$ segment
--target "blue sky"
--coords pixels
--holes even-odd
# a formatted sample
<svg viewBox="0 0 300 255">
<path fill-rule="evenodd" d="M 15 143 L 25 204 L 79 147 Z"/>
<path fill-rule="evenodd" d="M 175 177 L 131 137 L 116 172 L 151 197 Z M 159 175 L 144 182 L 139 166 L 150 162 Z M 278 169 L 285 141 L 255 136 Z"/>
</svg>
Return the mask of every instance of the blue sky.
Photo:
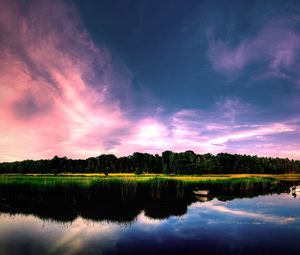
<svg viewBox="0 0 300 255">
<path fill-rule="evenodd" d="M 298 7 L 295 1 L 291 2 L 274 1 L 194 1 L 185 1 L 79 1 L 80 11 L 95 42 L 99 45 L 104 45 L 125 64 L 132 74 L 132 85 L 137 89 L 146 90 L 169 110 L 177 110 L 181 108 L 207 108 L 217 101 L 230 97 L 237 97 L 247 102 L 268 110 L 276 110 L 277 114 L 270 112 L 264 117 L 276 118 L 279 110 L 283 115 L 291 114 L 290 109 L 283 111 L 281 99 L 285 102 L 299 90 L 291 80 L 271 76 L 264 79 L 257 76 L 263 76 L 273 59 L 265 61 L 263 55 L 239 70 L 230 70 L 214 68 L 214 62 L 222 61 L 216 57 L 210 60 L 209 51 L 213 44 L 222 43 L 230 50 L 235 48 L 245 41 L 258 39 L 264 35 L 258 35 L 269 26 L 274 26 L 274 40 L 266 38 L 265 47 L 272 47 L 284 42 L 275 42 L 281 39 L 280 34 L 287 26 L 293 33 L 298 33 L 298 21 L 292 16 L 298 14 Z M 255 50 L 255 46 L 249 46 L 249 50 Z"/>
<path fill-rule="evenodd" d="M 97 0 L 81 1 L 77 0 L 43 1 L 29 0 L 23 3 L 16 1 L 0 0 L 2 14 L 0 19 L 2 70 L 0 74 L 0 87 L 2 91 L 0 113 L 6 121 L 0 125 L 0 130 L 7 135 L 0 140 L 2 160 L 48 157 L 58 154 L 73 157 L 95 156 L 102 153 L 113 153 L 119 155 L 127 155 L 135 151 L 159 153 L 167 149 L 178 151 L 191 149 L 199 153 L 213 153 L 224 152 L 300 158 L 300 118 L 299 114 L 300 100 L 300 3 L 296 1 L 188 1 Z M 61 123 L 62 127 L 57 130 L 56 123 Z M 32 144 L 28 150 L 28 143 Z"/>
</svg>

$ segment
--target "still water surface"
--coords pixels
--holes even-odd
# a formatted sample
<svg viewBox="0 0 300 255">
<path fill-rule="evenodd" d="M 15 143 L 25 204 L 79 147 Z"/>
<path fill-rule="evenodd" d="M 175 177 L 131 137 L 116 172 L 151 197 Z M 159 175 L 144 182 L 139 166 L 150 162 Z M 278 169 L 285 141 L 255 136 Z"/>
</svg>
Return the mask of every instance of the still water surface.
<svg viewBox="0 0 300 255">
<path fill-rule="evenodd" d="M 228 201 L 221 201 L 216 198 L 206 202 L 195 201 L 188 205 L 186 213 L 179 216 L 170 215 L 163 219 L 148 217 L 145 211 L 141 210 L 134 219 L 128 222 L 123 222 L 103 220 L 97 221 L 78 216 L 75 220 L 59 222 L 52 219 L 42 219 L 31 214 L 7 213 L 0 213 L 0 254 L 117 254 L 151 254 L 164 253 L 177 254 L 181 253 L 210 254 L 300 254 L 300 198 L 287 193 L 281 194 L 263 195 L 251 198 L 239 198 Z M 120 210 L 119 214 L 125 213 Z"/>
</svg>

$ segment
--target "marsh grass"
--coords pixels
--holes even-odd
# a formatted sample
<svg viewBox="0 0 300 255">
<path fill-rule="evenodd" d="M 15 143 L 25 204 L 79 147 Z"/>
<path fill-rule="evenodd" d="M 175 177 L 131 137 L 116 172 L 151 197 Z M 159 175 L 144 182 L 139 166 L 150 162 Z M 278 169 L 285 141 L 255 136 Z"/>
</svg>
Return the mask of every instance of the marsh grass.
<svg viewBox="0 0 300 255">
<path fill-rule="evenodd" d="M 0 175 L 0 192 L 6 189 L 19 193 L 23 190 L 33 190 L 46 192 L 61 191 L 68 190 L 80 194 L 81 192 L 90 193 L 97 193 L 99 198 L 112 197 L 121 197 L 121 199 L 133 199 L 137 197 L 149 196 L 156 199 L 172 196 L 181 197 L 191 193 L 194 188 L 215 190 L 220 191 L 249 190 L 266 189 L 270 187 L 275 180 L 274 176 L 265 175 L 261 176 L 245 175 L 225 175 L 181 176 L 176 176 L 148 174 L 139 175 L 129 174 L 110 174 L 109 176 L 90 174 L 85 174 L 45 175 L 10 175 Z"/>
<path fill-rule="evenodd" d="M 0 186 L 7 185 L 27 185 L 51 187 L 60 186 L 81 186 L 86 187 L 98 185 L 102 186 L 106 186 L 136 183 L 142 184 L 143 183 L 149 183 L 161 185 L 173 181 L 179 182 L 184 185 L 217 184 L 229 184 L 233 185 L 243 183 L 248 184 L 252 183 L 281 181 L 284 180 L 290 181 L 291 180 L 300 180 L 300 174 L 284 175 L 251 175 L 247 174 L 227 175 L 204 175 L 198 176 L 174 175 L 175 176 L 159 174 L 144 174 L 140 175 L 117 173 L 115 174 L 110 174 L 106 176 L 102 174 L 61 174 L 57 175 L 47 174 L 29 174 L 25 175 L 19 174 L 8 174 L 0 175 Z"/>
<path fill-rule="evenodd" d="M 107 178 L 103 175 L 84 175 L 80 174 L 56 175 L 0 175 L 0 211 L 12 213 L 32 213 L 43 218 L 50 218 L 63 221 L 73 220 L 78 216 L 94 219 L 104 219 L 126 221 L 132 221 L 137 214 L 143 209 L 150 215 L 162 218 L 172 215 L 181 215 L 186 212 L 188 204 L 198 200 L 194 196 L 193 191 L 196 187 L 210 190 L 209 199 L 215 197 L 224 201 L 240 197 L 249 197 L 276 192 L 285 192 L 291 184 L 290 180 L 296 177 L 261 175 L 221 175 L 199 176 L 176 176 L 145 174 L 141 175 L 127 174 L 110 174 Z M 277 179 L 288 179 L 284 184 Z"/>
<path fill-rule="evenodd" d="M 61 174 L 57 175 L 47 174 L 29 174 L 25 175 L 19 174 L 7 174 L 3 175 L 0 175 L 0 185 L 7 185 L 11 184 L 20 185 L 28 184 L 40 186 L 56 186 L 60 185 L 64 186 L 73 185 L 86 186 L 91 186 L 99 184 L 105 184 L 109 185 L 113 184 L 130 183 L 134 182 L 139 183 L 143 183 L 147 182 L 154 183 L 166 183 L 169 181 L 176 181 L 188 184 L 227 183 L 240 183 L 261 182 L 279 180 L 293 180 L 300 179 L 300 175 L 244 175 L 212 175 L 190 176 L 181 175 L 177 176 L 150 174 L 137 175 L 131 174 L 111 174 L 108 176 L 101 174 Z"/>
<path fill-rule="evenodd" d="M 111 199 L 132 200 L 136 198 L 144 199 L 142 198 L 160 199 L 168 197 L 174 197 L 181 198 L 191 193 L 195 188 L 211 190 L 212 194 L 220 192 L 240 192 L 257 191 L 264 192 L 268 190 L 275 190 L 279 187 L 278 183 L 283 180 L 292 181 L 299 180 L 300 175 L 248 175 L 244 174 L 234 175 L 203 175 L 199 176 L 169 175 L 144 174 L 140 175 L 128 174 L 109 174 L 109 176 L 98 174 L 61 174 L 57 175 L 47 174 L 29 174 L 25 175 L 19 174 L 7 174 L 5 175 L 0 175 L 0 197 L 2 192 L 8 191 L 19 194 L 28 190 L 32 191 L 41 192 L 44 194 L 53 193 L 57 194 L 62 193 L 75 193 L 81 196 L 85 194 L 93 196 L 96 194 L 99 199 Z"/>
</svg>

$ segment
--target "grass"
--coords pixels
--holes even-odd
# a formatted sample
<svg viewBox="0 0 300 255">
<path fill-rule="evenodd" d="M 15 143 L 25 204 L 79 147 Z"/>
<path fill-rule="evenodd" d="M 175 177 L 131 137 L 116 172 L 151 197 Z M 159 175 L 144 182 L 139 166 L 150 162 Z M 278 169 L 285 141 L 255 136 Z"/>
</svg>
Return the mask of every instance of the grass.
<svg viewBox="0 0 300 255">
<path fill-rule="evenodd" d="M 300 175 L 239 175 L 207 175 L 195 176 L 179 175 L 145 174 L 139 175 L 118 173 L 105 176 L 102 174 L 61 174 L 57 175 L 49 174 L 6 174 L 0 175 L 0 196 L 16 198 L 20 196 L 29 197 L 33 197 L 37 196 L 45 200 L 54 196 L 57 198 L 63 197 L 68 200 L 73 198 L 87 200 L 92 198 L 96 201 L 107 200 L 105 199 L 120 201 L 132 200 L 136 198 L 143 200 L 147 199 L 158 199 L 170 197 L 177 198 L 181 198 L 192 195 L 195 188 L 204 189 L 209 189 L 214 193 L 230 194 L 233 192 L 246 195 L 246 192 L 261 194 L 279 189 L 282 185 L 277 185 L 279 180 L 300 180 Z"/>
<path fill-rule="evenodd" d="M 0 175 L 0 185 L 19 184 L 26 184 L 46 186 L 54 186 L 58 185 L 67 186 L 72 185 L 90 186 L 99 183 L 105 184 L 137 182 L 138 183 L 158 181 L 178 181 L 184 184 L 218 183 L 225 183 L 232 182 L 230 183 L 243 182 L 258 182 L 265 181 L 300 180 L 300 174 L 286 174 L 280 175 L 258 174 L 232 174 L 210 175 L 200 175 L 196 176 L 184 175 L 174 175 L 152 174 L 146 174 L 138 175 L 125 173 L 113 173 L 108 175 L 91 173 L 83 174 L 71 174 L 60 174 L 56 175 L 50 174 L 6 174 Z"/>
</svg>

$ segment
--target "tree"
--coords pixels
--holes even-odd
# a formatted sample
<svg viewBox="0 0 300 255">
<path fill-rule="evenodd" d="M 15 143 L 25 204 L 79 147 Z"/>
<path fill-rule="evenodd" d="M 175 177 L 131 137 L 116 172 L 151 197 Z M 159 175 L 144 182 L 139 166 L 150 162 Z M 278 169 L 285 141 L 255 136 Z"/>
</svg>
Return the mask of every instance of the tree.
<svg viewBox="0 0 300 255">
<path fill-rule="evenodd" d="M 162 165 L 163 173 L 165 174 L 169 174 L 170 172 L 170 156 L 172 155 L 172 151 L 164 151 L 162 154 Z"/>
<path fill-rule="evenodd" d="M 134 174 L 135 173 L 137 175 L 143 174 L 142 173 L 142 171 L 140 167 L 136 167 L 135 170 Z"/>
<path fill-rule="evenodd" d="M 108 176 L 109 172 L 109 168 L 107 165 L 105 168 L 104 166 L 103 172 L 105 176 Z"/>
<path fill-rule="evenodd" d="M 243 173 L 252 173 L 250 174 L 263 173 L 277 174 L 284 173 L 300 173 L 300 161 L 280 158 L 262 157 L 224 153 L 220 153 L 215 156 L 209 153 L 200 155 L 196 154 L 192 151 L 188 151 L 177 153 L 170 151 L 164 151 L 161 156 L 157 154 L 155 156 L 145 153 L 136 152 L 129 156 L 119 158 L 111 154 L 105 155 L 101 155 L 95 158 L 91 157 L 85 160 L 81 159 L 72 160 L 65 157 L 60 157 L 56 156 L 51 159 L 39 160 L 28 160 L 12 162 L 6 162 L 0 163 L 0 173 L 53 173 L 55 174 L 63 172 L 78 173 L 102 171 L 106 175 L 110 172 L 129 172 L 139 174 L 143 172 L 163 173 L 168 174 L 172 173 L 181 174 L 198 174 Z"/>
</svg>

